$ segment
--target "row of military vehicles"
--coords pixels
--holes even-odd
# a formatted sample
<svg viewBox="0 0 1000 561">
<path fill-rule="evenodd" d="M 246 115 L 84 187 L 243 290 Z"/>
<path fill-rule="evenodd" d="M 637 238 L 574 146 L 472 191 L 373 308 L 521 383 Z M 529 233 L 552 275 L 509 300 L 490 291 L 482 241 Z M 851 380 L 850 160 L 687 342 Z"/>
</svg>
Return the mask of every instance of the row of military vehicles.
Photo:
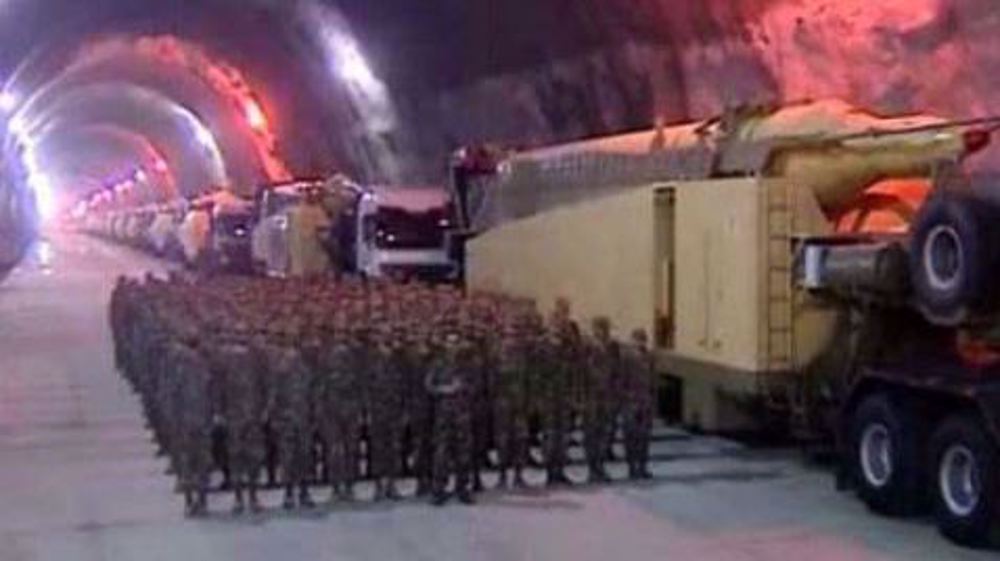
<svg viewBox="0 0 1000 561">
<path fill-rule="evenodd" d="M 664 411 L 685 425 L 715 432 L 778 430 L 804 439 L 834 443 L 841 468 L 837 483 L 856 492 L 872 510 L 893 516 L 932 512 L 944 535 L 961 544 L 982 545 L 994 540 L 1000 518 L 1000 211 L 989 181 L 970 171 L 970 158 L 988 146 L 1000 119 L 954 122 L 922 115 L 886 119 L 833 100 L 784 106 L 743 108 L 706 121 L 525 151 L 478 148 L 459 151 L 452 162 L 451 189 L 440 204 L 422 204 L 423 213 L 398 212 L 369 190 L 359 189 L 344 204 L 345 187 L 280 186 L 262 191 L 256 201 L 214 202 L 199 216 L 200 201 L 148 210 L 141 220 L 107 217 L 90 228 L 166 251 L 174 243 L 192 264 L 202 258 L 244 260 L 271 274 L 305 274 L 328 262 L 376 277 L 392 266 L 441 268 L 473 290 L 499 291 L 536 300 L 545 309 L 564 297 L 572 302 L 576 317 L 610 317 L 618 336 L 641 328 L 652 334 L 665 389 Z"/>
<path fill-rule="evenodd" d="M 338 271 L 374 278 L 453 280 L 459 275 L 448 235 L 452 227 L 453 208 L 446 189 L 415 187 L 362 187 L 340 176 L 319 180 L 300 180 L 263 186 L 253 198 L 243 198 L 226 189 L 215 189 L 198 197 L 139 207 L 85 213 L 80 219 L 83 230 L 165 256 L 174 258 L 195 269 L 263 274 L 271 276 L 299 276 Z"/>
</svg>

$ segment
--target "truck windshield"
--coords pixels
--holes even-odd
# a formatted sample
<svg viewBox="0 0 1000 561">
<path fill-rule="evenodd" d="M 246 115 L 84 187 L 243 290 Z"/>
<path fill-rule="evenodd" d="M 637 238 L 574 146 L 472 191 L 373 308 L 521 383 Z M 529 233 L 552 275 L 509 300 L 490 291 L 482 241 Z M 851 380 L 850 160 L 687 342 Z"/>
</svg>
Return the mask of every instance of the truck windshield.
<svg viewBox="0 0 1000 561">
<path fill-rule="evenodd" d="M 238 213 L 226 213 L 215 216 L 215 228 L 221 233 L 238 236 L 246 236 L 253 226 L 253 215 L 247 212 L 242 212 Z"/>
<path fill-rule="evenodd" d="M 424 212 L 415 212 L 400 208 L 390 207 L 381 207 L 373 218 L 376 242 L 377 247 L 384 249 L 430 249 L 444 247 L 445 233 L 451 226 L 451 206 L 444 206 Z"/>
</svg>

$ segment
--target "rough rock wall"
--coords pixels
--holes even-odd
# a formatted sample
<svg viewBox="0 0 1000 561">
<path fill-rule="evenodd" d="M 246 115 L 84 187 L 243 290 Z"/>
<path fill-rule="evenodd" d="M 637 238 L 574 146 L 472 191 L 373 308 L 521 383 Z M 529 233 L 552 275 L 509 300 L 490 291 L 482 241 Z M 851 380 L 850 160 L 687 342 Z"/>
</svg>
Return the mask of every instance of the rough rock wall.
<svg viewBox="0 0 1000 561">
<path fill-rule="evenodd" d="M 505 44 L 501 25 L 480 27 L 497 31 L 477 33 L 468 49 L 495 54 L 470 63 L 468 53 L 460 61 L 488 69 L 477 76 L 455 76 L 448 83 L 423 85 L 415 81 L 393 91 L 404 124 L 399 149 L 414 155 L 414 171 L 430 177 L 441 173 L 443 157 L 454 145 L 482 141 L 537 145 L 643 127 L 657 120 L 673 122 L 714 114 L 727 105 L 755 101 L 792 100 L 836 96 L 875 110 L 887 112 L 928 111 L 954 117 L 969 117 L 1000 113 L 1000 4 L 995 0 L 731 0 L 710 1 L 644 0 L 581 0 L 564 4 L 566 16 L 559 27 L 532 25 Z M 583 37 L 571 45 L 560 39 L 558 49 L 544 51 L 545 34 Z M 531 7 L 523 6 L 522 20 L 531 20 Z M 518 9 L 516 1 L 498 3 Z"/>
</svg>

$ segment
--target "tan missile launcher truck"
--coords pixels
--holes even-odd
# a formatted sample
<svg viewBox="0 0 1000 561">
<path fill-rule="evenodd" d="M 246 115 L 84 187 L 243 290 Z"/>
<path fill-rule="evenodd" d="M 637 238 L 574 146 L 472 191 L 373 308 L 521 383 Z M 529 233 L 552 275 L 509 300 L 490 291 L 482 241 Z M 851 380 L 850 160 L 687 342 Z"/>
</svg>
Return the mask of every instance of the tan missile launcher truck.
<svg viewBox="0 0 1000 561">
<path fill-rule="evenodd" d="M 975 197 L 962 167 L 965 158 L 986 145 L 996 120 L 953 122 L 927 116 L 881 118 L 834 100 L 781 107 L 742 109 L 709 121 L 505 155 L 466 152 L 456 163 L 454 177 L 465 234 L 465 279 L 470 288 L 503 291 L 537 299 L 543 307 L 568 297 L 578 317 L 609 316 L 620 336 L 640 327 L 655 335 L 661 371 L 681 388 L 679 414 L 684 423 L 711 431 L 758 429 L 778 423 L 801 432 L 828 428 L 841 445 L 845 468 L 841 482 L 853 484 L 868 504 L 881 512 L 912 512 L 929 496 L 935 501 L 944 532 L 966 543 L 983 540 L 997 519 L 1000 418 L 1000 368 L 969 361 L 982 359 L 993 346 L 988 334 L 998 322 L 994 284 L 1000 286 L 1000 215 L 993 204 Z"/>
</svg>

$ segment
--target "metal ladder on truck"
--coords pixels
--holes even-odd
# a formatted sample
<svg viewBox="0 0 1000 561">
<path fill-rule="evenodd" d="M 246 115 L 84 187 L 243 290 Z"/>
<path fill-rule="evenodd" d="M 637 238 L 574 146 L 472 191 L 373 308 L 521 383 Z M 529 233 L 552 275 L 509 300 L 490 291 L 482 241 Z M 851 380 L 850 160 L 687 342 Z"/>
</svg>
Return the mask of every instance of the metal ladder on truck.
<svg viewBox="0 0 1000 561">
<path fill-rule="evenodd" d="M 792 183 L 783 182 L 764 189 L 763 200 L 767 249 L 765 256 L 766 288 L 762 357 L 764 376 L 768 378 L 792 376 L 797 360 L 794 328 L 795 304 L 794 270 L 795 264 L 795 192 Z M 786 392 L 776 392 L 772 384 L 766 382 L 762 388 L 771 408 L 788 411 L 793 427 L 806 425 L 808 410 L 802 390 L 797 389 L 797 384 L 782 384 L 783 387 L 796 388 Z"/>
</svg>

